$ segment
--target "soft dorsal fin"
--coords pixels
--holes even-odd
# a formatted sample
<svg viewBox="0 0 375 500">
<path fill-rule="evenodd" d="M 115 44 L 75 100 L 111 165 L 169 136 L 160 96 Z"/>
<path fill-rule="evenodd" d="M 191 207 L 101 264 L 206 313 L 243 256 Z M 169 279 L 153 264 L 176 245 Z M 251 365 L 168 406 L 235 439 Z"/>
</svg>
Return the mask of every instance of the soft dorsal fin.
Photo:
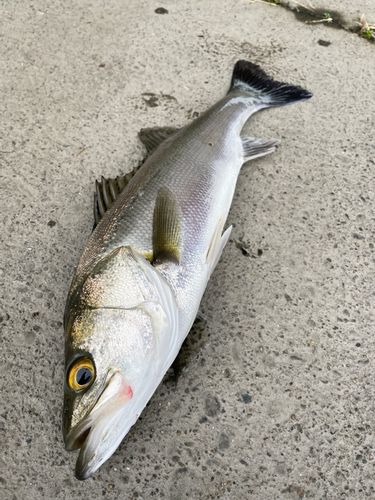
<svg viewBox="0 0 375 500">
<path fill-rule="evenodd" d="M 153 264 L 169 261 L 179 263 L 181 252 L 181 229 L 180 212 L 175 198 L 173 194 L 167 187 L 163 187 L 159 191 L 156 202 L 153 217 Z"/>
<path fill-rule="evenodd" d="M 102 176 L 101 181 L 96 180 L 95 184 L 94 203 L 94 229 L 106 212 L 117 198 L 138 170 L 139 170 L 140 166 L 138 166 L 131 172 L 123 176 L 119 176 L 113 179 L 109 178 L 107 179 Z"/>
<path fill-rule="evenodd" d="M 173 135 L 181 129 L 170 127 L 156 127 L 154 128 L 147 128 L 141 129 L 139 133 L 139 137 L 141 141 L 146 147 L 148 153 L 152 151 L 169 137 Z"/>
</svg>

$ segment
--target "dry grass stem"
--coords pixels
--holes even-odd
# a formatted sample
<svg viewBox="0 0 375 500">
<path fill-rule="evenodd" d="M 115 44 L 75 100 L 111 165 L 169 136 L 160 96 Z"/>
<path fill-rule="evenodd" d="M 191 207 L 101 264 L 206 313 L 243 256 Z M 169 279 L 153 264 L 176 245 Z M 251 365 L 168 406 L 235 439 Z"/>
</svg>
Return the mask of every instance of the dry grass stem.
<svg viewBox="0 0 375 500">
<path fill-rule="evenodd" d="M 307 24 L 313 23 L 328 22 L 332 22 L 333 20 L 332 18 L 329 18 L 325 19 L 310 21 L 306 21 Z"/>
<path fill-rule="evenodd" d="M 312 11 L 313 13 L 314 11 L 315 10 L 313 6 L 309 7 L 306 5 L 302 4 L 296 0 L 291 0 L 295 3 L 301 6 L 302 7 Z M 311 5 L 309 1 L 308 3 Z"/>
<path fill-rule="evenodd" d="M 81 154 L 86 148 L 85 147 L 81 149 L 76 155 L 77 156 Z"/>
<path fill-rule="evenodd" d="M 256 3 L 258 2 L 263 3 L 269 5 L 276 6 L 277 4 L 269 2 L 262 0 L 247 0 L 249 4 L 250 3 Z"/>
<path fill-rule="evenodd" d="M 371 32 L 375 30 L 375 24 L 368 24 L 363 13 L 360 16 L 360 21 L 356 23 L 361 27 L 359 28 L 361 28 L 359 32 L 360 35 L 364 35 L 365 33 L 370 31 Z M 372 35 L 375 36 L 375 33 Z"/>
</svg>

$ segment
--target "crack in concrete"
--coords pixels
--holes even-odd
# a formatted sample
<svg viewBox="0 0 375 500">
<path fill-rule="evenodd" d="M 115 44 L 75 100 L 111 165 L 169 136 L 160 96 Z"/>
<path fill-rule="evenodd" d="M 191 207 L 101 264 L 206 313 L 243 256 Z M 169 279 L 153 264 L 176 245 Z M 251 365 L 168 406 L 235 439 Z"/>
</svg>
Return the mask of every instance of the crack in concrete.
<svg viewBox="0 0 375 500">
<path fill-rule="evenodd" d="M 336 29 L 341 29 L 348 32 L 357 34 L 371 43 L 375 43 L 375 24 L 368 24 L 365 19 L 364 15 L 359 16 L 358 21 L 351 20 L 348 15 L 337 10 L 332 10 L 328 8 L 308 7 L 298 3 L 298 5 L 292 5 L 288 2 L 285 2 L 281 0 L 267 0 L 267 3 L 281 6 L 293 12 L 297 20 L 306 24 L 317 24 L 323 23 L 325 26 Z"/>
</svg>

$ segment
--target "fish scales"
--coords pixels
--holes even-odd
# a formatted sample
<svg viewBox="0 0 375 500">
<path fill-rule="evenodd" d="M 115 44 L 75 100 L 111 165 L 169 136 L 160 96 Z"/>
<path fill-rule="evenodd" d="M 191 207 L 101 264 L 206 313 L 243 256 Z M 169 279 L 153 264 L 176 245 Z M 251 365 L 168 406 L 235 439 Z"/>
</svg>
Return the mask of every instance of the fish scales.
<svg viewBox="0 0 375 500">
<path fill-rule="evenodd" d="M 239 60 L 234 69 L 231 87 L 227 95 L 194 121 L 176 132 L 170 129 L 156 132 L 143 130 L 144 141 L 152 146 L 160 142 L 110 206 L 107 197 L 104 204 L 107 209 L 90 238 L 81 258 L 69 292 L 65 315 L 66 341 L 66 371 L 64 417 L 64 434 L 67 450 L 81 448 L 75 471 L 78 479 L 86 479 L 112 454 L 138 417 L 176 355 L 194 320 L 208 280 L 229 237 L 231 227 L 222 233 L 232 200 L 238 175 L 244 161 L 273 152 L 278 140 L 266 141 L 241 137 L 240 133 L 245 122 L 253 113 L 263 108 L 283 105 L 308 99 L 312 94 L 300 87 L 274 81 L 255 64 Z M 103 196 L 107 196 L 102 180 Z"/>
<path fill-rule="evenodd" d="M 212 228 L 206 221 L 210 215 L 214 225 L 216 219 L 207 205 L 211 202 L 213 208 L 222 211 L 221 197 L 226 194 L 226 184 L 230 183 L 233 191 L 243 158 L 240 137 L 234 132 L 236 116 L 244 105 L 239 103 L 222 110 L 230 98 L 226 97 L 216 104 L 213 114 L 207 112 L 181 131 L 164 146 L 159 148 L 148 159 L 116 201 L 114 205 L 115 212 L 106 216 L 91 238 L 80 262 L 78 273 L 86 273 L 89 268 L 117 246 L 130 244 L 144 253 L 152 252 L 152 215 L 158 191 L 168 181 L 169 188 L 178 198 L 182 211 L 182 219 L 184 226 L 189 231 L 185 243 L 187 251 L 191 245 L 195 255 L 197 248 L 206 248 L 207 242 L 212 236 Z M 197 219 L 196 230 L 192 223 L 192 214 Z M 223 123 L 232 123 L 232 126 L 223 127 Z"/>
</svg>

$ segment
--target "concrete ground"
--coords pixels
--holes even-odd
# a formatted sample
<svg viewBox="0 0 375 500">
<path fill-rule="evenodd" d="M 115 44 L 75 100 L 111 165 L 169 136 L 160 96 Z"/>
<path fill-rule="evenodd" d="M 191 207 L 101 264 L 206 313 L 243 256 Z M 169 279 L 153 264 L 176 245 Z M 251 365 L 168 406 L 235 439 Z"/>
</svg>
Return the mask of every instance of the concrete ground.
<svg viewBox="0 0 375 500">
<path fill-rule="evenodd" d="M 68 499 L 241 499 L 267 500 L 375 498 L 374 336 L 375 142 L 374 135 L 375 45 L 344 29 L 332 29 L 326 22 L 306 23 L 287 8 L 250 1 L 187 0 L 183 2 L 147 0 L 73 2 L 38 0 L 30 2 L 3 2 L 0 30 L 1 52 L 0 75 L 1 301 L 1 449 L 0 496 L 1 500 Z M 202 300 L 203 319 L 195 325 L 184 354 L 186 366 L 175 381 L 171 370 L 118 450 L 91 479 L 81 483 L 74 478 L 75 454 L 64 451 L 61 429 L 64 363 L 63 309 L 71 279 L 92 227 L 92 200 L 95 179 L 128 171 L 141 160 L 144 150 L 137 137 L 139 128 L 160 125 L 184 125 L 226 93 L 235 61 L 241 58 L 256 62 L 277 79 L 304 86 L 315 94 L 308 102 L 258 113 L 245 128 L 250 136 L 283 139 L 275 154 L 248 163 L 242 170 L 228 222 L 236 227 Z M 375 22 L 374 1 L 321 2 L 322 9 L 333 7 L 353 19 L 362 12 L 369 22 Z M 318 7 L 317 1 L 299 2 Z M 169 13 L 154 13 L 161 6 Z"/>
</svg>

